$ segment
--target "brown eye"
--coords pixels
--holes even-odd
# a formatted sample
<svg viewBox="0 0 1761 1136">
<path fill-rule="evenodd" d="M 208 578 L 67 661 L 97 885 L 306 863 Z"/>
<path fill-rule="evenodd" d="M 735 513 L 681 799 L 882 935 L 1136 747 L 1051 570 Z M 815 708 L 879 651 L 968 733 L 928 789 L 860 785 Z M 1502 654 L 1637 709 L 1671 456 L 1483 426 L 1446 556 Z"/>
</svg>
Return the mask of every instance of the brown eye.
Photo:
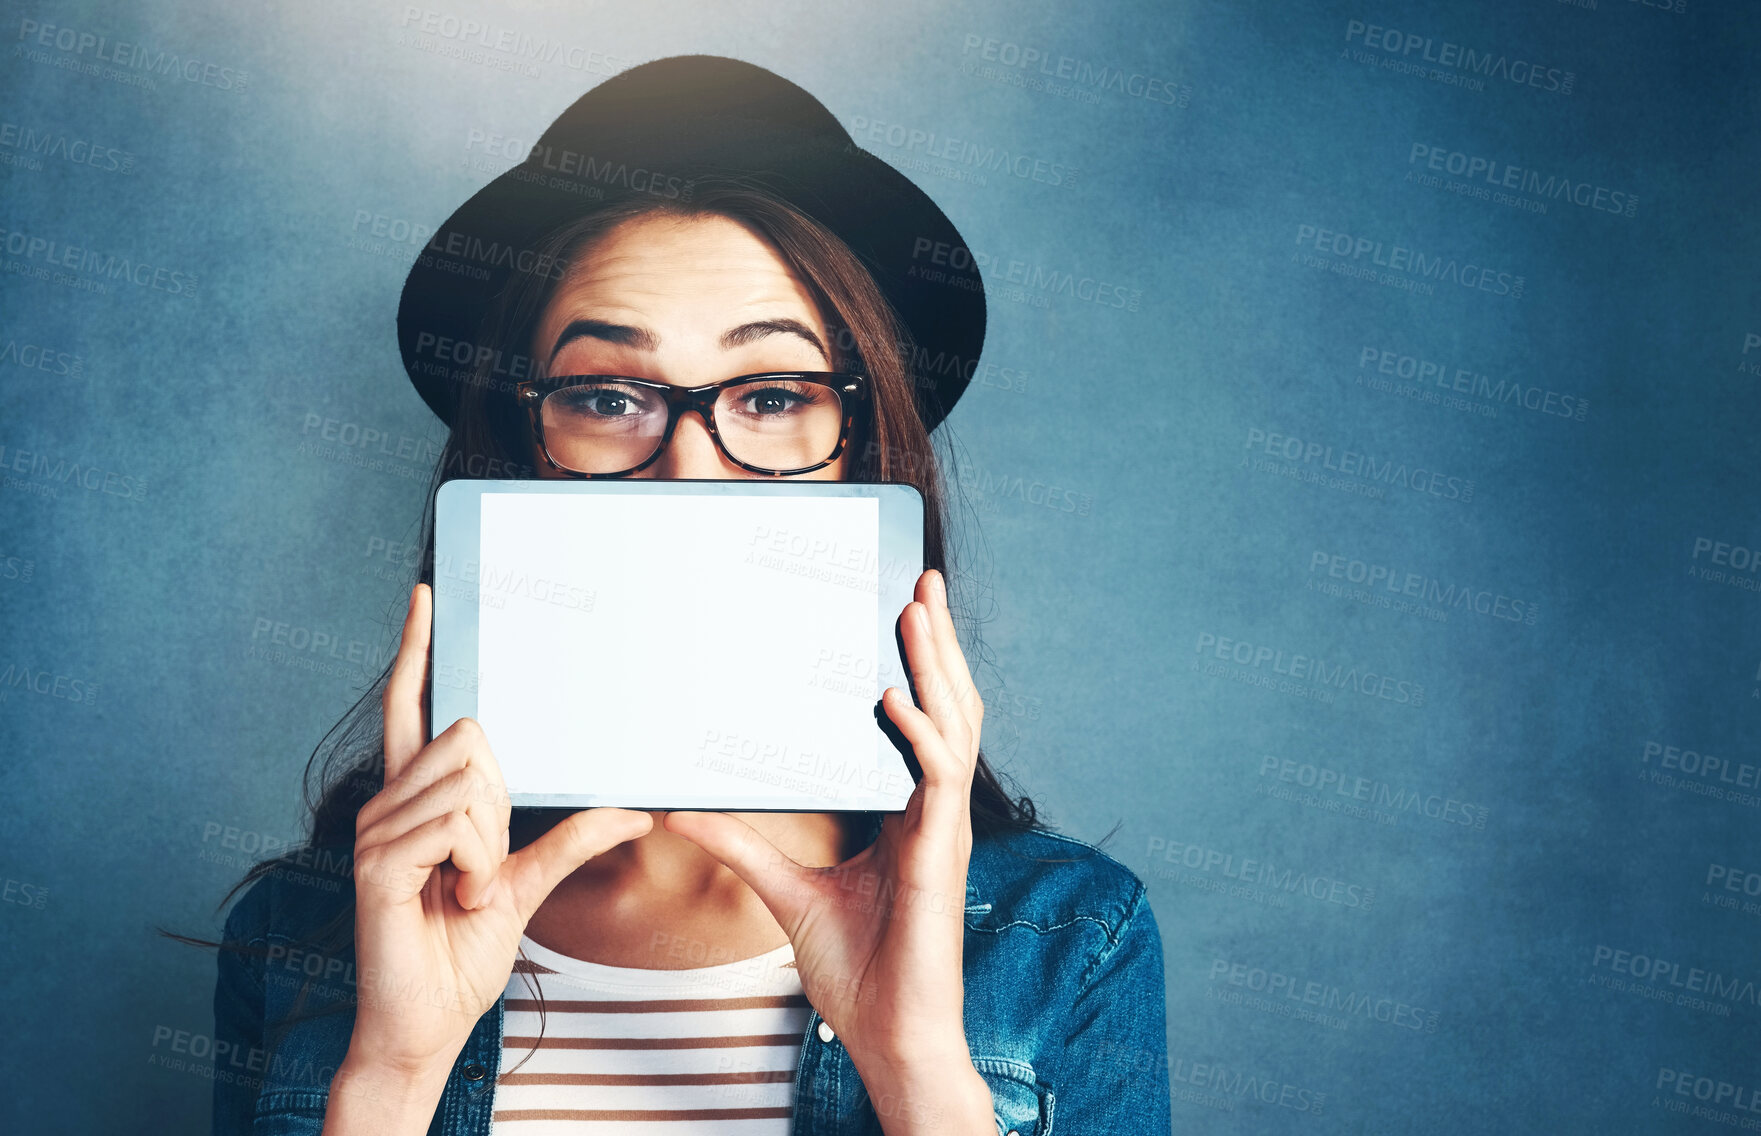
<svg viewBox="0 0 1761 1136">
<path fill-rule="evenodd" d="M 653 400 L 644 392 L 626 385 L 611 383 L 589 383 L 564 388 L 553 393 L 549 401 L 554 403 L 554 407 L 546 407 L 558 414 L 584 418 L 616 418 L 634 416 L 650 412 L 653 408 Z"/>
<path fill-rule="evenodd" d="M 812 385 L 771 381 L 742 385 L 724 393 L 724 404 L 735 413 L 754 418 L 776 418 L 798 413 L 824 403 L 828 393 L 825 388 Z"/>
</svg>

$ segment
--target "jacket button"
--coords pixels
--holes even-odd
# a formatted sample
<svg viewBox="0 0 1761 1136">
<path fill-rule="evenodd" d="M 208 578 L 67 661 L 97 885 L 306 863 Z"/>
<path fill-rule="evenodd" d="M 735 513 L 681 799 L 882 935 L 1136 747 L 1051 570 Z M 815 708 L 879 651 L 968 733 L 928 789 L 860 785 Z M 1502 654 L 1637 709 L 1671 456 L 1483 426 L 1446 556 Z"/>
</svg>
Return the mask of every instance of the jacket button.
<svg viewBox="0 0 1761 1136">
<path fill-rule="evenodd" d="M 821 1020 L 817 1028 L 817 1032 L 819 1037 L 822 1042 L 829 1043 L 833 1041 L 835 1037 L 835 1033 L 826 1021 Z"/>
<path fill-rule="evenodd" d="M 482 1065 L 474 1062 L 465 1065 L 462 1069 L 462 1074 L 465 1079 L 473 1082 L 482 1080 L 486 1075 L 486 1068 Z"/>
</svg>

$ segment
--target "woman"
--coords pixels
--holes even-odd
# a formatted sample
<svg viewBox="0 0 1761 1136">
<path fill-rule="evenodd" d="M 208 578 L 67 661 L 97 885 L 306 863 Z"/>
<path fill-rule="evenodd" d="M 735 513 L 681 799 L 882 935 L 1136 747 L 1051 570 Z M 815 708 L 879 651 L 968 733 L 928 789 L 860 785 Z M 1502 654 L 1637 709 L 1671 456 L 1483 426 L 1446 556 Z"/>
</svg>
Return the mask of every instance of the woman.
<svg viewBox="0 0 1761 1136">
<path fill-rule="evenodd" d="M 854 146 L 812 97 L 764 70 L 711 56 L 646 63 L 602 85 L 563 116 L 524 162 L 454 215 L 407 282 L 399 331 L 412 381 L 452 428 L 435 483 L 451 476 L 798 477 L 915 483 L 926 499 L 925 570 L 898 625 L 913 690 L 887 689 L 881 709 L 910 746 L 919 780 L 903 815 L 510 810 L 489 737 L 466 718 L 426 742 L 423 706 L 433 563 L 423 561 L 396 657 L 377 687 L 383 720 L 355 719 L 336 748 L 306 848 L 254 868 L 227 922 L 215 999 L 215 1131 L 508 1133 L 537 1136 L 549 1131 L 816 1133 L 1165 1132 L 1169 1126 L 1160 937 L 1141 880 L 1094 847 L 1046 831 L 1027 799 L 1011 800 L 978 751 L 983 707 L 958 644 L 943 582 L 943 494 L 928 436 L 965 384 L 922 365 L 925 345 L 977 362 L 983 292 L 916 282 L 905 254 L 963 244 L 926 196 Z M 766 468 L 693 409 L 670 415 L 638 385 L 570 377 L 612 375 L 691 388 L 777 372 L 863 373 L 872 395 L 840 410 L 844 431 L 785 470 Z M 636 450 L 563 444 L 553 412 L 564 402 L 606 417 L 657 414 Z M 775 379 L 727 384 L 711 417 L 778 414 L 836 389 Z M 608 152 L 645 157 L 644 176 L 588 205 L 578 175 L 557 180 L 561 149 L 590 177 L 613 178 Z M 826 204 L 841 187 L 871 200 L 866 213 Z M 690 192 L 656 192 L 678 177 Z M 432 542 L 432 493 L 422 543 Z"/>
</svg>

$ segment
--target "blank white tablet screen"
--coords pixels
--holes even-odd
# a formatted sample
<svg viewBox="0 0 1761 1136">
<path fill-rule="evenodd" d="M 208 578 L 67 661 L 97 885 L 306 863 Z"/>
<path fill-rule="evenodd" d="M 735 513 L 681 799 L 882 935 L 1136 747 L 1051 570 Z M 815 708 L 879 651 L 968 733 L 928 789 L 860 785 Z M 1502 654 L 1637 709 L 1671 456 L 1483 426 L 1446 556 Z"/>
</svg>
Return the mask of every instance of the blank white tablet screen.
<svg viewBox="0 0 1761 1136">
<path fill-rule="evenodd" d="M 879 501 L 872 497 L 484 493 L 481 499 L 478 714 L 512 793 L 613 795 L 643 800 L 752 799 L 790 808 L 789 797 L 852 798 L 873 790 L 879 760 L 873 707 L 881 687 L 873 660 L 878 644 Z"/>
</svg>

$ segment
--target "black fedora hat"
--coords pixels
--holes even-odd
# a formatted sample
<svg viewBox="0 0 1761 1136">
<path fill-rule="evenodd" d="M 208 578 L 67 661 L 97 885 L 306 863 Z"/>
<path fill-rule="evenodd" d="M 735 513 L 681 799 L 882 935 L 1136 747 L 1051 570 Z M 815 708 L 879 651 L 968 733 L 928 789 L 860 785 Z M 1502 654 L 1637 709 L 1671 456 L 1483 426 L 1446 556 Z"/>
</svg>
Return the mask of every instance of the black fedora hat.
<svg viewBox="0 0 1761 1136">
<path fill-rule="evenodd" d="M 867 268 L 918 346 L 911 364 L 918 411 L 928 431 L 944 420 L 972 377 L 983 344 L 986 309 L 980 273 L 959 232 L 931 198 L 892 166 L 857 146 L 835 117 L 806 90 L 760 66 L 721 56 L 688 55 L 656 59 L 613 76 L 583 95 L 553 122 L 524 159 L 473 195 L 430 237 L 405 280 L 396 320 L 405 370 L 426 404 L 450 426 L 461 386 L 497 346 L 477 343 L 483 318 L 495 296 L 517 272 L 561 274 L 557 263 L 541 263 L 534 250 L 550 230 L 612 199 L 644 195 L 688 201 L 695 180 L 726 175 L 761 184 L 839 236 Z M 511 382 L 522 378 L 517 361 L 508 368 Z"/>
</svg>

